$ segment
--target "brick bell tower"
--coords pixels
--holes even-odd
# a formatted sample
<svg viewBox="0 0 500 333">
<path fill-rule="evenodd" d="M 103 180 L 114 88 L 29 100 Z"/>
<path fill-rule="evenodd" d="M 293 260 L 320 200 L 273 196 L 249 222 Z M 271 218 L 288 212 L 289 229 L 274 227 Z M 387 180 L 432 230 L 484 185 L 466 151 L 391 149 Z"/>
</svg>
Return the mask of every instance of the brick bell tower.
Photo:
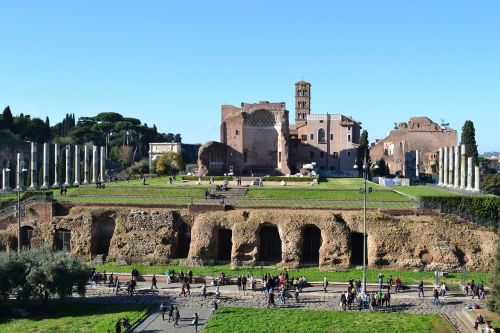
<svg viewBox="0 0 500 333">
<path fill-rule="evenodd" d="M 310 107 L 310 103 L 311 97 L 310 93 L 311 83 L 301 80 L 295 84 L 295 122 L 297 126 L 305 124 L 307 119 L 307 115 L 309 115 L 311 110 Z"/>
</svg>

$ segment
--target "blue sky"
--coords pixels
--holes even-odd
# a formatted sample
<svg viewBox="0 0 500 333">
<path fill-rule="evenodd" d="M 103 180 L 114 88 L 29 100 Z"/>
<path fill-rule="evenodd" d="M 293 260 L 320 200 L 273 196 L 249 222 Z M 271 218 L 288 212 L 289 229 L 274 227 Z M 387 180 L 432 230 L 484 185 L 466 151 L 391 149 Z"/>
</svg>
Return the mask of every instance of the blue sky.
<svg viewBox="0 0 500 333">
<path fill-rule="evenodd" d="M 162 131 L 182 134 L 184 142 L 193 143 L 219 139 L 220 105 L 264 100 L 285 102 L 293 117 L 294 83 L 303 78 L 312 83 L 312 113 L 341 113 L 362 121 L 371 139 L 383 138 L 396 122 L 405 121 L 412 116 L 426 115 L 438 123 L 443 118 L 454 128 L 460 129 L 467 118 L 474 121 L 480 151 L 500 150 L 499 130 L 500 106 L 500 1 L 234 1 L 2 1 L 0 5 L 0 108 L 9 104 L 16 115 L 21 112 L 40 117 L 48 115 L 53 123 L 62 119 L 65 113 L 74 113 L 77 117 L 111 111 L 138 118 Z"/>
</svg>

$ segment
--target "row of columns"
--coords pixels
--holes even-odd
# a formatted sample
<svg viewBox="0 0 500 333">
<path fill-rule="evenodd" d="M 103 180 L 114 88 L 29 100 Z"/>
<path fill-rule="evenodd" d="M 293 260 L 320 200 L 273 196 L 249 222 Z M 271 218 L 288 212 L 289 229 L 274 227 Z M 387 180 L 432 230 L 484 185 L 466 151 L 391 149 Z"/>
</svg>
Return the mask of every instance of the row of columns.
<svg viewBox="0 0 500 333">
<path fill-rule="evenodd" d="M 480 192 L 480 177 L 479 166 L 474 165 L 473 157 L 467 157 L 466 144 L 459 146 L 443 147 L 439 148 L 439 180 L 438 185 L 443 186 L 452 187 L 456 189 L 468 190 L 469 191 Z"/>
<path fill-rule="evenodd" d="M 81 150 L 80 145 L 75 145 L 73 149 L 74 153 L 74 168 L 72 173 L 72 145 L 65 145 L 66 156 L 65 163 L 65 180 L 62 185 L 68 187 L 73 185 L 76 186 L 83 184 L 95 183 L 99 181 L 104 182 L 105 166 L 105 147 L 92 146 L 92 169 L 90 167 L 90 146 L 83 146 L 84 156 L 84 165 L 83 180 L 81 183 Z M 42 172 L 43 172 L 41 189 L 58 188 L 61 186 L 58 167 L 61 162 L 60 144 L 54 144 L 54 182 L 51 187 L 49 174 L 50 170 L 50 164 L 49 160 L 50 152 L 50 143 L 44 143 L 43 146 Z M 36 143 L 32 142 L 31 145 L 30 168 L 31 181 L 29 189 L 34 190 L 38 189 L 38 148 Z M 23 188 L 22 179 L 23 166 L 22 153 L 17 153 L 16 180 L 16 190 Z M 10 191 L 11 189 L 9 182 L 11 169 L 5 168 L 2 171 L 2 191 Z M 92 170 L 92 179 L 90 179 L 90 171 Z M 71 178 L 74 174 L 74 179 Z"/>
</svg>

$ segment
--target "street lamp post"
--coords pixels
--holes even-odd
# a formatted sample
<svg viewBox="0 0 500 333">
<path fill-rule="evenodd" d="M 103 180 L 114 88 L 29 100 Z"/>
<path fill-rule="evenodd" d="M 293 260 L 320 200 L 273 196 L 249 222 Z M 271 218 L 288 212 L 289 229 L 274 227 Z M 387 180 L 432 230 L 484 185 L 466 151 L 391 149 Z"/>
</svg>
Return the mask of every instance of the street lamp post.
<svg viewBox="0 0 500 333">
<path fill-rule="evenodd" d="M 20 194 L 22 190 L 22 172 L 25 172 L 29 171 L 24 167 L 25 162 L 21 160 L 19 167 L 16 171 L 16 179 L 18 179 L 17 196 L 17 205 L 16 210 L 18 222 L 18 233 L 17 237 L 18 245 L 18 253 L 22 252 L 21 251 L 21 215 L 20 198 Z"/>
<path fill-rule="evenodd" d="M 371 164 L 371 160 L 367 160 L 367 152 L 366 150 L 362 167 L 363 177 L 363 189 L 360 190 L 363 192 L 364 199 L 363 197 L 363 259 L 363 279 L 362 290 L 363 294 L 366 292 L 367 263 L 366 265 L 367 260 L 366 256 L 367 252 L 366 245 L 367 247 L 367 181 L 369 168 Z M 358 168 L 358 164 L 354 164 L 354 169 Z M 375 165 L 375 169 L 377 169 L 379 165 Z M 371 187 L 370 190 L 371 193 Z"/>
</svg>

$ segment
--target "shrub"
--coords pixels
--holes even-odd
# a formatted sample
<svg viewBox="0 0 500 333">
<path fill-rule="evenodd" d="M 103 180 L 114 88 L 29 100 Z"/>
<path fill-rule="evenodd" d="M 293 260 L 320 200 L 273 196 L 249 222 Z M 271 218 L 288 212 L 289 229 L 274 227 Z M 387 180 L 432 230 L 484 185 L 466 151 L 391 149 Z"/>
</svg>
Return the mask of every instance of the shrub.
<svg viewBox="0 0 500 333">
<path fill-rule="evenodd" d="M 318 179 L 318 183 L 320 181 L 319 176 L 307 177 L 296 177 L 276 176 L 265 176 L 261 178 L 264 181 L 271 181 L 280 182 L 284 180 L 284 181 L 289 182 L 310 182 L 314 180 L 314 179 Z"/>
<path fill-rule="evenodd" d="M 495 257 L 495 263 L 493 268 L 490 273 L 491 293 L 488 299 L 487 305 L 489 310 L 500 314 L 500 245 L 498 245 Z"/>
<path fill-rule="evenodd" d="M 161 155 L 156 164 L 156 172 L 161 175 L 175 175 L 184 169 L 184 165 L 181 154 L 171 151 L 170 151 Z"/>
<path fill-rule="evenodd" d="M 500 174 L 496 173 L 497 174 L 485 174 L 481 176 L 481 189 L 483 193 L 492 194 L 499 196 L 500 196 Z"/>
<path fill-rule="evenodd" d="M 85 293 L 85 287 L 88 280 L 88 274 L 89 270 L 86 265 L 66 252 L 54 252 L 47 245 L 41 248 L 25 250 L 19 254 L 16 252 L 6 252 L 0 253 L 0 293 L 4 298 L 13 293 L 22 299 L 39 298 L 44 304 L 48 301 L 48 297 L 52 295 L 57 295 L 62 298 L 71 296 L 75 286 L 77 291 L 82 297 Z"/>
<path fill-rule="evenodd" d="M 210 180 L 211 177 L 216 181 L 228 180 L 229 181 L 233 180 L 235 178 L 233 176 L 201 176 L 203 177 L 195 176 L 181 176 L 182 180 L 199 180 L 200 177 L 202 179 L 200 180 L 206 181 Z"/>
<path fill-rule="evenodd" d="M 459 209 L 459 210 L 467 212 L 478 217 L 490 220 L 498 221 L 500 209 L 500 197 L 486 196 L 452 196 L 448 197 L 438 196 L 420 196 L 421 206 L 424 208 L 437 208 L 442 205 Z"/>
<path fill-rule="evenodd" d="M 13 234 L 8 233 L 4 232 L 0 232 L 0 251 L 10 250 L 15 248 L 16 247 L 17 237 Z"/>
<path fill-rule="evenodd" d="M 127 172 L 130 174 L 139 174 L 141 175 L 146 174 L 150 172 L 149 167 L 149 161 L 146 159 L 144 159 L 138 162 L 135 162 L 132 166 L 127 169 Z"/>
</svg>

